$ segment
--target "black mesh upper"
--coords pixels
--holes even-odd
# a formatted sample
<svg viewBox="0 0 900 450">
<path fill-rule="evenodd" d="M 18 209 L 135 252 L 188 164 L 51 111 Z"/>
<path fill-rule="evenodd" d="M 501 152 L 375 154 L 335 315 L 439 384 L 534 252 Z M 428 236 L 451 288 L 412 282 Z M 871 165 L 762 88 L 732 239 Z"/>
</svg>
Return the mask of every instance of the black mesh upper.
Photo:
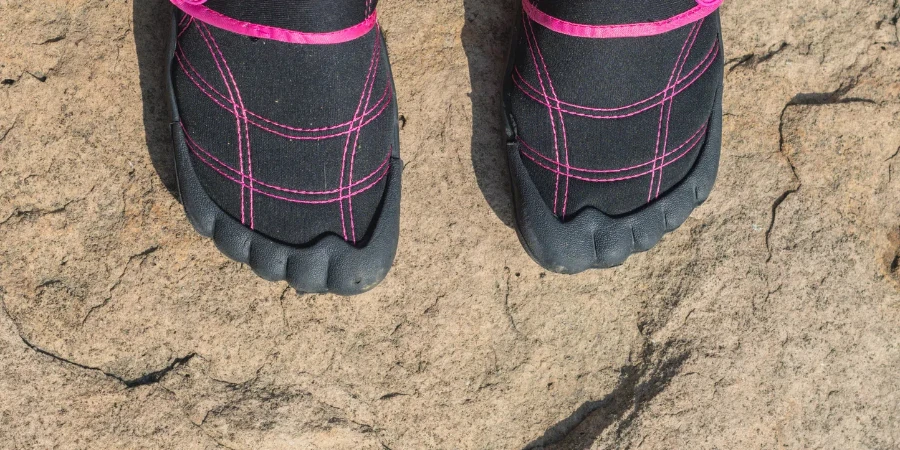
<svg viewBox="0 0 900 450">
<path fill-rule="evenodd" d="M 585 207 L 592 207 L 611 215 L 629 213 L 653 200 L 680 182 L 693 166 L 706 141 L 706 128 L 713 110 L 716 92 L 722 84 L 723 57 L 719 34 L 719 19 L 717 12 L 702 21 L 661 35 L 640 38 L 592 39 L 567 36 L 543 27 L 522 16 L 512 78 L 507 82 L 507 98 L 517 129 L 523 161 L 545 202 L 559 217 L 571 217 Z M 696 6 L 696 2 L 677 0 L 624 2 L 575 0 L 553 1 L 538 2 L 543 11 L 563 11 L 564 19 L 595 24 L 607 22 L 624 23 L 671 16 Z M 643 5 L 646 11 L 637 11 L 635 5 Z"/>
<path fill-rule="evenodd" d="M 178 106 L 196 172 L 205 189 L 220 207 L 247 226 L 283 242 L 298 245 L 309 244 L 325 233 L 333 233 L 351 242 L 363 242 L 386 189 L 389 156 L 395 143 L 396 107 L 389 64 L 381 33 L 377 27 L 361 38 L 337 45 L 301 45 L 249 38 L 182 17 L 173 72 Z"/>
</svg>

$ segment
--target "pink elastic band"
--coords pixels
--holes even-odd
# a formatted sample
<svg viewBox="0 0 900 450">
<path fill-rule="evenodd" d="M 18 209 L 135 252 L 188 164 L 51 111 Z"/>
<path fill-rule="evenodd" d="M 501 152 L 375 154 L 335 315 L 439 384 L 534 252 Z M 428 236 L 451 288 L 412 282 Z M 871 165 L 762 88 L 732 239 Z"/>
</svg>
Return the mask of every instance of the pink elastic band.
<svg viewBox="0 0 900 450">
<path fill-rule="evenodd" d="M 723 0 L 697 0 L 697 6 L 683 13 L 661 21 L 642 23 L 606 25 L 588 25 L 569 22 L 553 17 L 541 11 L 529 0 L 523 0 L 523 7 L 525 12 L 531 20 L 555 32 L 576 37 L 601 39 L 599 38 L 621 38 L 653 36 L 665 33 L 695 22 L 709 16 L 722 4 Z"/>
<path fill-rule="evenodd" d="M 309 33 L 261 25 L 242 21 L 229 17 L 202 5 L 203 0 L 170 0 L 174 5 L 188 15 L 211 26 L 239 34 L 251 37 L 297 44 L 324 45 L 345 43 L 361 37 L 368 33 L 377 25 L 377 15 L 375 11 L 361 23 L 345 29 L 332 32 L 320 33 Z"/>
</svg>

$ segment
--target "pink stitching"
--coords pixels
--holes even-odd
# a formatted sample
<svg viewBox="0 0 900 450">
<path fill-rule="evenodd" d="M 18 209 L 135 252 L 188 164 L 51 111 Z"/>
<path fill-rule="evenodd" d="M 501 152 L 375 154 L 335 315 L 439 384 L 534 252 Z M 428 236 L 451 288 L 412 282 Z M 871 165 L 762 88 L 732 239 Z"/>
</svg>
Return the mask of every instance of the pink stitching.
<svg viewBox="0 0 900 450">
<path fill-rule="evenodd" d="M 323 45 L 344 43 L 362 37 L 374 28 L 377 21 L 377 15 L 374 11 L 361 23 L 345 29 L 326 33 L 308 33 L 267 26 L 240 21 L 217 12 L 202 5 L 191 4 L 189 0 L 170 0 L 173 4 L 185 13 L 194 17 L 198 20 L 214 27 L 234 33 L 257 38 L 296 44 Z"/>
<path fill-rule="evenodd" d="M 374 82 L 373 72 L 377 72 L 376 64 L 376 60 L 379 55 L 379 42 L 376 37 L 371 61 L 358 105 L 351 123 L 355 123 L 360 119 L 360 112 L 363 108 L 363 102 L 366 96 L 370 81 Z M 346 169 L 346 158 L 352 134 L 347 135 L 343 152 L 341 167 L 339 186 L 342 193 Z M 343 201 L 340 201 L 340 209 L 342 226 L 342 230 L 344 241 L 348 240 L 344 210 Z"/>
<path fill-rule="evenodd" d="M 683 86 L 675 91 L 672 96 L 668 96 L 638 110 L 630 113 L 619 115 L 598 115 L 582 113 L 559 107 L 559 111 L 571 115 L 594 119 L 621 119 L 635 116 L 651 109 L 678 95 L 690 87 L 704 75 L 712 65 L 714 58 L 709 60 L 702 72 L 697 73 L 691 82 Z M 513 81 L 522 93 L 533 100 L 545 106 L 556 109 L 557 108 L 553 106 L 530 93 L 520 84 L 518 77 L 513 77 Z M 719 50 L 718 40 L 716 42 L 714 55 L 718 55 Z M 573 105 L 570 106 L 586 109 L 590 108 Z"/>
<path fill-rule="evenodd" d="M 238 85 L 225 56 L 218 44 L 211 31 L 204 25 L 205 30 L 216 49 L 228 74 L 235 92 L 239 104 L 238 107 L 241 114 L 241 118 L 243 125 L 243 132 L 245 136 L 245 144 L 247 159 L 247 169 L 251 187 L 250 194 L 250 228 L 255 230 L 254 191 L 252 190 L 253 180 L 252 152 L 249 125 L 245 106 Z"/>
<path fill-rule="evenodd" d="M 566 127 L 563 114 L 559 110 L 561 107 L 558 100 L 558 96 L 551 78 L 547 64 L 544 58 L 537 39 L 531 22 L 526 21 L 530 33 L 530 38 L 534 43 L 534 48 L 540 58 L 553 98 L 556 99 L 556 108 L 560 123 L 560 128 L 562 132 L 565 163 L 567 166 L 569 163 L 569 153 Z M 570 181 L 568 177 L 565 180 L 565 191 L 563 204 L 561 214 L 562 218 L 566 216 L 569 193 Z"/>
<path fill-rule="evenodd" d="M 699 20 L 696 25 L 693 38 L 686 54 L 680 64 L 678 70 L 678 75 L 676 75 L 676 80 L 680 77 L 689 58 L 692 53 L 698 37 L 705 21 L 705 18 Z M 670 127 L 672 111 L 674 108 L 674 96 L 673 99 L 669 101 L 669 109 L 667 115 L 666 131 L 663 146 L 663 163 L 665 160 L 665 150 L 668 146 L 668 139 Z M 662 182 L 664 165 L 659 168 L 659 174 L 657 184 L 656 198 L 658 198 Z M 704 2 L 709 0 L 700 0 Z"/>
<path fill-rule="evenodd" d="M 190 27 L 193 23 L 193 17 L 186 15 L 185 14 L 178 26 L 181 27 L 183 23 L 187 20 L 187 23 L 183 26 L 182 30 L 178 33 L 177 38 L 179 38 L 180 39 L 182 35 L 190 29 Z"/>
<path fill-rule="evenodd" d="M 560 166 L 574 171 L 590 173 L 619 173 L 639 169 L 651 165 L 655 162 L 660 160 L 664 157 L 661 156 L 637 165 L 616 169 L 589 169 L 562 165 Z M 666 157 L 676 153 L 696 139 L 707 130 L 707 125 L 705 124 L 700 128 L 694 134 L 678 147 L 667 152 Z M 519 143 L 527 150 L 534 155 L 551 163 L 555 163 L 552 159 L 542 154 L 520 138 L 518 138 Z"/>
<path fill-rule="evenodd" d="M 308 200 L 303 200 L 293 199 L 269 193 L 254 187 L 249 187 L 239 180 L 230 176 L 214 166 L 197 153 L 193 153 L 197 158 L 211 169 L 215 171 L 225 178 L 241 186 L 242 189 L 247 188 L 265 196 L 279 200 L 301 204 L 328 204 L 340 202 L 350 197 L 359 195 L 369 190 L 378 184 L 391 171 L 386 168 L 383 172 L 375 181 L 363 188 L 344 196 L 343 195 L 333 199 L 316 201 Z"/>
<path fill-rule="evenodd" d="M 357 127 L 336 133 L 319 136 L 299 136 L 283 133 L 268 127 L 251 119 L 249 122 L 257 128 L 282 137 L 293 140 L 314 140 L 318 141 L 342 136 L 346 135 L 362 127 L 366 126 L 380 117 L 387 109 L 391 102 L 389 96 L 392 91 L 387 83 L 384 96 L 385 101 L 381 103 L 380 109 L 374 115 Z M 189 75 L 189 79 L 205 94 L 214 102 L 224 109 L 228 110 L 227 106 L 218 101 L 207 93 L 201 85 L 197 84 Z M 369 115 L 376 110 L 374 108 L 368 111 Z M 342 126 L 346 126 L 351 123 L 348 122 Z M 249 114 L 254 115 L 252 112 L 248 111 Z M 263 117 L 261 120 L 266 121 Z"/>
<path fill-rule="evenodd" d="M 189 134 L 184 124 L 180 124 L 183 132 L 186 139 L 186 143 L 191 151 L 196 154 L 198 151 L 204 154 L 199 156 L 208 158 L 216 163 L 223 169 L 239 174 L 240 172 L 219 159 L 210 152 L 199 145 Z M 267 188 L 287 193 L 302 195 L 321 196 L 339 193 L 341 189 L 336 189 L 325 191 L 307 191 L 291 189 L 277 186 L 252 178 L 254 183 Z M 388 163 L 390 159 L 390 151 L 380 166 L 364 178 L 357 181 L 351 187 L 355 187 L 364 183 L 381 171 Z M 206 165 L 212 165 L 208 161 Z"/>
<path fill-rule="evenodd" d="M 663 149 L 662 164 L 659 168 L 659 174 L 657 178 L 657 186 L 655 199 L 657 197 L 658 199 L 662 183 L 665 164 L 665 156 L 666 158 L 665 150 L 668 146 L 668 140 L 670 128 L 672 112 L 674 108 L 674 96 L 673 99 L 669 101 L 669 105 L 667 115 L 665 131 L 665 137 L 663 143 Z M 698 23 L 696 34 L 694 36 L 687 54 L 679 67 L 679 77 L 683 69 L 685 64 L 691 53 L 703 23 L 703 18 Z"/>
<path fill-rule="evenodd" d="M 528 30 L 528 24 L 525 16 L 523 15 L 523 20 L 525 35 L 534 66 L 536 75 L 538 79 L 544 98 L 547 99 L 545 104 L 548 108 L 548 112 L 550 117 L 550 121 L 554 139 L 554 146 L 556 158 L 556 165 L 560 164 L 559 154 L 558 137 L 556 130 L 555 118 L 552 111 L 552 107 L 549 103 L 549 100 L 537 62 L 537 60 Z M 558 211 L 559 183 L 560 178 L 557 173 L 554 200 L 554 206 L 553 211 L 555 215 Z"/>
<path fill-rule="evenodd" d="M 245 175 L 243 171 L 244 166 L 243 161 L 243 148 L 240 116 L 237 110 L 237 104 L 235 100 L 233 92 L 226 76 L 219 62 L 219 60 L 211 44 L 204 31 L 209 31 L 198 25 L 197 31 L 203 39 L 207 46 L 219 71 L 231 99 L 233 107 L 233 113 L 236 120 L 236 126 L 238 138 L 238 149 L 242 180 Z M 241 190 L 241 223 L 246 225 L 245 202 L 245 195 L 243 187 Z"/>
<path fill-rule="evenodd" d="M 377 78 L 377 66 L 380 62 L 381 51 L 380 48 L 380 41 L 376 32 L 375 44 L 378 48 L 378 57 L 375 62 L 376 66 L 373 72 L 370 86 L 367 88 L 368 92 L 366 95 L 365 105 L 363 107 L 363 113 L 368 107 Z M 355 131 L 354 144 L 351 154 L 350 165 L 350 170 L 348 176 L 348 183 L 352 184 L 355 162 L 355 155 L 358 148 L 359 140 L 361 133 L 361 128 L 359 128 Z M 355 222 L 352 203 L 352 198 L 348 199 L 348 204 L 351 226 L 351 236 L 354 243 L 357 241 L 355 231 Z"/>
<path fill-rule="evenodd" d="M 667 90 L 673 89 L 673 81 L 678 79 L 692 51 L 703 24 L 705 20 L 699 20 L 692 28 L 677 60 L 668 84 Z M 656 156 L 659 156 L 660 133 L 662 130 L 662 116 L 667 108 L 669 110 L 666 114 L 665 137 L 662 143 L 662 150 L 664 155 L 668 144 L 668 135 L 672 109 L 674 108 L 674 97 L 662 105 L 660 119 L 660 128 L 658 128 L 657 145 L 655 152 Z M 659 167 L 659 177 L 657 181 L 657 193 L 662 181 L 663 169 L 665 166 L 663 157 L 663 165 Z M 650 191 L 648 194 L 648 202 L 652 198 L 654 181 L 656 178 L 655 172 L 651 177 Z"/>
<path fill-rule="evenodd" d="M 390 95 L 393 91 L 388 82 L 382 98 L 379 102 L 380 106 L 375 106 L 367 112 L 366 116 L 370 115 L 374 112 L 375 114 L 358 127 L 354 127 L 350 129 L 335 133 L 319 136 L 299 136 L 283 133 L 268 127 L 250 118 L 249 123 L 260 129 L 287 139 L 296 140 L 313 140 L 317 141 L 334 138 L 346 135 L 351 133 L 360 127 L 364 127 L 376 120 L 387 110 L 390 105 L 392 100 Z M 189 74 L 185 73 L 190 81 L 203 93 L 215 103 L 226 110 L 231 110 L 225 104 L 215 98 Z M 253 116 L 257 117 L 266 122 L 271 122 L 248 110 L 247 113 Z M 346 126 L 350 125 L 352 121 L 350 121 L 338 126 Z M 282 125 L 278 125 L 288 129 L 289 127 Z M 181 60 L 177 58 L 176 59 L 181 65 Z M 308 131 L 320 131 L 318 130 L 305 130 Z M 181 69 L 185 70 L 183 64 Z M 229 102 L 226 98 L 224 101 Z M 376 108 L 380 108 L 376 112 Z"/>
<path fill-rule="evenodd" d="M 721 4 L 723 0 L 699 0 L 697 6 L 685 12 L 664 20 L 654 22 L 606 25 L 590 25 L 573 23 L 553 17 L 543 12 L 528 0 L 523 0 L 523 9 L 526 15 L 533 21 L 552 31 L 570 36 L 586 38 L 620 38 L 652 36 L 665 33 L 705 18 L 714 12 Z"/>
<path fill-rule="evenodd" d="M 222 103 L 230 101 L 206 80 L 179 49 L 176 53 L 176 59 L 183 72 L 194 85 L 205 95 L 222 108 L 228 110 L 232 109 Z M 308 129 L 289 126 L 270 120 L 247 109 L 247 114 L 272 125 L 296 132 L 312 133 L 332 130 L 348 126 L 353 122 L 351 121 L 326 127 Z M 392 86 L 387 82 L 382 98 L 363 116 L 368 116 L 375 112 L 376 116 L 365 123 L 367 124 L 381 115 L 391 103 Z M 351 132 L 353 130 L 341 131 L 343 132 L 322 136 L 307 137 L 282 134 L 278 135 L 289 139 L 300 140 L 319 140 L 342 136 Z M 257 122 L 250 119 L 250 123 L 259 128 L 277 134 L 278 131 L 272 130 Z M 198 83 L 197 78 L 208 87 L 206 89 Z M 221 97 L 222 101 L 215 98 L 210 91 Z M 188 67 L 193 74 L 189 73 Z"/>
<path fill-rule="evenodd" d="M 244 141 L 247 152 L 247 171 L 249 179 L 253 180 L 253 155 L 250 144 L 250 129 L 247 118 L 247 108 L 244 107 L 244 101 L 239 87 L 230 66 L 215 37 L 204 23 L 203 29 L 209 37 L 215 47 L 217 52 L 222 60 L 222 64 L 225 68 L 238 101 L 237 107 L 240 114 L 239 120 L 242 125 L 238 127 L 238 137 L 240 140 L 240 133 L 244 133 Z M 254 211 L 253 191 L 251 188 L 250 193 L 250 230 L 256 229 L 256 215 Z M 254 183 L 251 181 L 250 186 L 252 189 Z M 243 170 L 243 164 L 240 169 Z M 229 81 L 225 80 L 226 84 Z"/>
<path fill-rule="evenodd" d="M 361 96 L 360 103 L 354 116 L 353 121 L 362 120 L 362 116 L 359 116 L 360 108 L 364 112 L 367 107 L 377 77 L 378 63 L 380 60 L 380 51 L 379 42 L 377 36 L 374 40 L 375 44 L 373 51 L 373 56 Z M 343 155 L 340 183 L 342 187 L 344 181 L 347 146 L 352 135 L 354 140 L 351 156 L 350 172 L 348 176 L 348 184 L 352 182 L 353 163 L 355 158 L 356 147 L 358 146 L 360 131 L 358 126 L 351 134 L 348 134 Z M 355 235 L 355 223 L 353 215 L 352 206 L 348 201 L 348 213 L 350 217 L 351 231 L 353 242 L 356 242 Z M 341 202 L 341 211 L 343 215 L 343 202 Z M 364 98 L 366 99 L 363 105 Z"/>
<path fill-rule="evenodd" d="M 690 30 L 682 47 L 673 67 L 672 72 L 665 88 L 667 93 L 671 89 L 673 80 L 677 78 L 676 73 L 690 41 L 696 27 L 695 24 Z M 662 127 L 663 127 L 662 120 L 665 114 L 666 108 L 670 105 L 670 101 L 666 101 L 661 104 L 654 154 L 654 161 L 658 159 Z M 654 162 L 653 167 L 653 171 L 651 175 L 650 184 L 648 195 L 648 202 L 651 200 L 657 167 L 656 163 Z M 665 152 L 665 146 L 662 151 Z"/>
<path fill-rule="evenodd" d="M 236 120 L 237 128 L 240 171 L 240 180 L 215 167 L 201 152 L 226 169 L 239 173 L 199 146 L 191 139 L 183 125 L 183 130 L 188 142 L 188 147 L 198 160 L 225 178 L 241 186 L 241 221 L 246 224 L 244 188 L 250 192 L 251 228 L 254 228 L 254 193 L 259 193 L 269 197 L 294 203 L 317 204 L 340 203 L 344 236 L 346 241 L 346 222 L 343 209 L 343 201 L 348 199 L 353 241 L 356 241 L 352 202 L 353 197 L 370 189 L 379 183 L 389 171 L 385 169 L 393 149 L 377 170 L 357 181 L 353 181 L 355 158 L 361 129 L 379 117 L 392 102 L 389 95 L 392 91 L 390 83 L 386 84 L 384 92 L 379 100 L 369 109 L 377 78 L 377 63 L 380 55 L 377 35 L 372 60 L 357 110 L 350 122 L 329 127 L 310 129 L 296 128 L 281 124 L 249 111 L 244 104 L 234 75 L 212 32 L 202 22 L 198 28 L 198 32 L 208 47 L 230 97 L 227 97 L 204 78 L 190 62 L 180 47 L 176 48 L 176 57 L 183 72 L 200 91 L 223 109 L 230 110 Z M 340 188 L 322 193 L 340 193 L 336 199 L 318 201 L 297 200 L 269 193 L 257 188 L 254 184 L 288 193 L 312 195 L 324 195 L 311 191 L 298 191 L 267 184 L 255 179 L 252 172 L 252 151 L 250 145 L 250 124 L 274 134 L 291 139 L 308 139 L 321 140 L 326 138 L 347 135 L 342 163 Z M 326 131 L 349 126 L 348 130 L 328 136 L 309 137 L 295 136 L 280 133 L 250 119 L 248 114 L 272 125 L 294 131 Z M 346 167 L 346 154 L 351 136 L 354 136 L 354 146 L 351 156 L 348 184 L 344 187 L 344 175 Z M 249 176 L 244 172 L 243 151 L 243 140 L 246 138 Z M 353 190 L 381 171 L 381 176 L 374 182 L 362 189 Z M 178 37 L 187 31 L 195 17 L 191 17 Z M 365 119 L 377 110 L 373 118 Z M 206 85 L 209 89 L 204 88 L 200 82 Z M 230 104 L 230 109 L 223 101 Z M 214 92 L 222 101 L 215 97 Z"/>
<path fill-rule="evenodd" d="M 547 107 L 550 113 L 556 156 L 554 168 L 540 162 L 535 156 L 552 164 L 554 160 L 531 147 L 519 138 L 521 146 L 520 154 L 542 168 L 556 174 L 556 190 L 554 196 L 554 213 L 558 210 L 559 176 L 566 177 L 567 189 L 562 215 L 565 216 L 568 199 L 568 184 L 570 178 L 590 182 L 611 182 L 627 180 L 651 175 L 648 203 L 652 198 L 655 183 L 657 198 L 660 193 L 664 169 L 682 158 L 698 146 L 702 140 L 699 136 L 707 127 L 706 123 L 689 139 L 673 150 L 668 150 L 669 131 L 675 98 L 702 77 L 712 66 L 720 52 L 719 38 L 715 40 L 712 46 L 699 63 L 683 76 L 685 68 L 695 45 L 706 16 L 712 13 L 723 0 L 697 0 L 700 6 L 691 11 L 706 8 L 713 8 L 700 17 L 672 28 L 677 28 L 688 23 L 696 22 L 691 28 L 678 56 L 665 89 L 650 97 L 626 106 L 611 108 L 592 108 L 562 101 L 557 96 L 531 22 L 536 22 L 554 31 L 571 34 L 534 18 L 532 12 L 542 13 L 527 0 L 522 0 L 527 9 L 524 18 L 525 36 L 531 55 L 540 90 L 527 81 L 517 66 L 512 75 L 512 81 L 525 96 Z M 656 145 L 653 158 L 645 163 L 626 168 L 599 170 L 573 167 L 568 162 L 561 164 L 559 156 L 559 138 L 556 132 L 554 109 L 558 114 L 565 133 L 563 113 L 597 119 L 615 119 L 631 117 L 661 105 Z M 604 32 L 618 33 L 618 36 L 581 36 L 586 37 L 625 37 L 641 26 L 661 26 L 684 19 L 686 13 L 670 19 L 652 24 L 637 24 L 591 27 L 593 34 L 600 28 Z M 570 171 L 589 173 L 621 173 L 643 168 L 649 165 L 650 169 L 639 174 L 613 178 L 597 179 L 574 175 Z M 562 106 L 597 112 L 612 112 L 628 110 L 654 101 L 660 97 L 658 101 L 633 112 L 617 115 L 597 115 L 568 110 Z M 541 59 L 553 96 L 548 96 L 542 73 L 535 56 L 535 46 Z M 670 160 L 666 159 L 684 149 L 689 143 L 691 146 Z M 664 134 L 662 121 L 666 117 Z M 557 19 L 544 15 L 552 21 Z M 535 11 L 528 11 L 530 5 Z M 567 141 L 565 150 L 568 154 Z M 618 29 L 626 31 L 610 31 Z"/>
<path fill-rule="evenodd" d="M 660 96 L 665 96 L 667 90 L 664 89 L 656 94 L 643 100 L 637 102 L 626 106 L 611 108 L 601 108 L 584 106 L 555 99 L 560 103 L 567 106 L 591 111 L 612 112 L 620 111 L 636 107 L 651 101 Z M 681 84 L 693 75 L 704 66 L 702 74 L 711 66 L 718 53 L 718 38 L 702 61 L 687 74 L 676 81 L 675 86 Z M 516 84 L 519 89 L 524 91 L 524 89 L 517 81 L 521 81 L 528 89 L 537 94 L 541 93 L 526 80 L 517 67 L 514 67 L 514 82 L 517 78 Z M 648 106 L 649 109 L 666 100 L 665 98 L 660 100 L 656 103 Z M 690 82 L 693 83 L 697 78 Z"/>
<path fill-rule="evenodd" d="M 374 116 L 347 131 L 321 136 L 300 136 L 288 135 L 251 121 L 252 124 L 258 128 L 287 139 L 294 140 L 312 140 L 319 141 L 347 135 L 359 130 L 365 127 L 379 118 L 387 109 L 391 102 L 386 102 L 381 107 L 377 115 Z"/>
<path fill-rule="evenodd" d="M 595 179 L 574 175 L 566 175 L 570 178 L 582 181 L 601 183 L 623 181 L 642 177 L 652 173 L 657 169 L 653 169 L 638 174 L 614 178 L 604 179 Z M 557 169 L 554 169 L 543 164 L 526 152 L 519 152 L 524 156 L 540 167 L 556 174 L 566 176 L 565 174 Z M 694 144 L 690 148 L 683 152 L 677 157 L 665 163 L 664 167 L 673 164 L 689 154 L 703 139 L 697 139 Z"/>
</svg>

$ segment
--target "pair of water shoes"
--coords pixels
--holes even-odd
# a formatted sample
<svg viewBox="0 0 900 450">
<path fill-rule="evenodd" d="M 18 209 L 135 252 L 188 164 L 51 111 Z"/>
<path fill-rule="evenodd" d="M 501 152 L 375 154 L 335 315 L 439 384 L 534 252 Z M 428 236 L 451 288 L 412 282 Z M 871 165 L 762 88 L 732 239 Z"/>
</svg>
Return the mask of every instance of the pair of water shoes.
<svg viewBox="0 0 900 450">
<path fill-rule="evenodd" d="M 376 14 L 376 0 L 171 0 L 175 7 L 171 40 L 169 76 L 178 185 L 187 216 L 199 233 L 213 238 L 220 251 L 269 280 L 286 280 L 299 291 L 350 295 L 367 291 L 384 279 L 393 262 L 398 244 L 401 176 L 397 105 L 389 59 Z M 523 0 L 521 19 L 512 45 L 504 93 L 507 151 L 519 237 L 531 257 L 550 271 L 570 273 L 622 264 L 632 253 L 652 248 L 664 234 L 680 226 L 694 208 L 707 199 L 716 178 L 721 140 L 723 55 L 717 9 L 722 0 Z"/>
</svg>

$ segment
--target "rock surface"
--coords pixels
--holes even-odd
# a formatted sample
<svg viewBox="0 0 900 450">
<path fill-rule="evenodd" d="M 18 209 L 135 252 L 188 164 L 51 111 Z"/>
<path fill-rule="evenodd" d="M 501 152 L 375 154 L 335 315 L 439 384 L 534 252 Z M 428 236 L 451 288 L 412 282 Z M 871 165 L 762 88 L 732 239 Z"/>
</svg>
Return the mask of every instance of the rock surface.
<svg viewBox="0 0 900 450">
<path fill-rule="evenodd" d="M 524 254 L 513 231 L 500 142 L 499 90 L 515 0 L 381 0 L 381 15 L 393 59 L 402 116 L 405 175 L 401 246 L 396 265 L 383 286 L 361 297 L 299 296 L 284 285 L 264 282 L 193 233 L 170 189 L 173 179 L 161 75 L 168 12 L 165 1 L 0 0 L 0 448 L 205 448 L 715 449 L 900 449 L 900 79 L 899 6 L 888 0 L 753 0 L 725 2 L 722 14 L 727 50 L 724 143 L 720 181 L 709 201 L 658 247 L 616 269 L 569 277 L 545 273 Z"/>
</svg>

